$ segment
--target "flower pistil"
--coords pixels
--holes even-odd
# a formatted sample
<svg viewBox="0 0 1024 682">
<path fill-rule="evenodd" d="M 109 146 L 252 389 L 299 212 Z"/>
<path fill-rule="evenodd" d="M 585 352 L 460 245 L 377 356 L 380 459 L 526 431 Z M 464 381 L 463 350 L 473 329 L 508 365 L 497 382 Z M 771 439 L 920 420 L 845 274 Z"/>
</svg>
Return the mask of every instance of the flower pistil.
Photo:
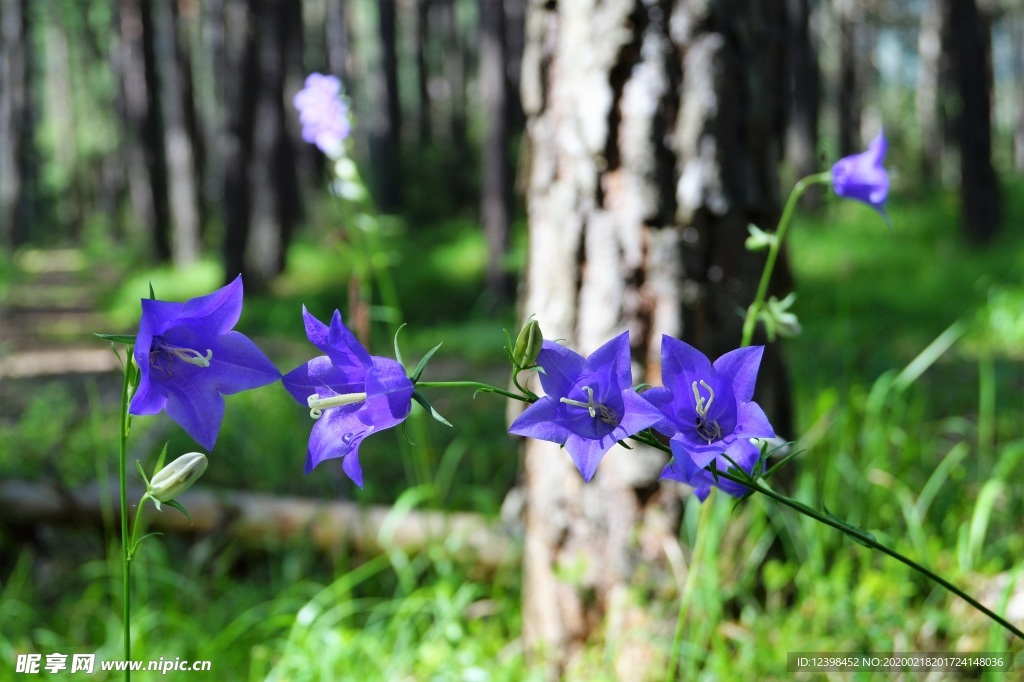
<svg viewBox="0 0 1024 682">
<path fill-rule="evenodd" d="M 695 398 L 697 415 L 696 424 L 698 434 L 710 444 L 715 441 L 721 439 L 722 435 L 721 428 L 717 420 L 708 420 L 708 412 L 714 399 L 714 391 L 712 387 L 703 380 L 699 380 L 699 384 L 708 391 L 709 395 L 705 404 L 704 398 L 700 393 L 697 380 L 693 382 L 691 387 Z"/>
<path fill-rule="evenodd" d="M 591 417 L 613 426 L 617 426 L 620 421 L 615 411 L 603 404 L 594 401 L 593 390 L 590 386 L 584 386 L 580 389 L 587 394 L 588 399 L 586 403 L 566 397 L 561 397 L 560 402 L 566 404 L 587 409 Z"/>
<path fill-rule="evenodd" d="M 177 346 L 167 343 L 161 336 L 154 340 L 150 355 L 150 364 L 162 370 L 170 377 L 171 371 L 160 362 L 161 353 L 189 364 L 208 369 L 214 353 L 211 349 L 207 349 L 205 355 L 196 350 Z"/>
<path fill-rule="evenodd" d="M 368 396 L 364 391 L 359 393 L 354 393 L 330 396 L 322 398 L 316 393 L 310 395 L 307 399 L 307 403 L 310 408 L 310 416 L 315 420 L 321 417 L 324 409 L 352 404 L 365 401 Z"/>
</svg>

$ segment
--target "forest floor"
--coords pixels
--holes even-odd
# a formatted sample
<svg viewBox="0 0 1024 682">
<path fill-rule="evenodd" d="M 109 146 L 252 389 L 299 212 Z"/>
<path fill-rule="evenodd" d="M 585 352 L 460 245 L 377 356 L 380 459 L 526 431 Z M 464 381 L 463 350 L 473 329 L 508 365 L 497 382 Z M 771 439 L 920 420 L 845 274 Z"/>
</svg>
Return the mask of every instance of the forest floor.
<svg viewBox="0 0 1024 682">
<path fill-rule="evenodd" d="M 104 373 L 119 370 L 119 363 L 107 344 L 91 335 L 106 328 L 104 318 L 98 311 L 98 301 L 102 292 L 110 289 L 120 275 L 120 270 L 113 262 L 97 263 L 76 249 L 33 249 L 20 252 L 13 261 L 14 269 L 9 287 L 0 302 L 0 380 L 52 377 L 56 375 Z"/>
</svg>

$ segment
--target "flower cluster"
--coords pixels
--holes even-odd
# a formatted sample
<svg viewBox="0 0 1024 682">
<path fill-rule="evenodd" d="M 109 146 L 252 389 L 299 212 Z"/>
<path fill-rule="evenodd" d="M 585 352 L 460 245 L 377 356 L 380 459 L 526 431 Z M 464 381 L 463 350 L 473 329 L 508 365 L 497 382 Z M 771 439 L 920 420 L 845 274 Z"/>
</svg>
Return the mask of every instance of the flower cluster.
<svg viewBox="0 0 1024 682">
<path fill-rule="evenodd" d="M 339 158 L 343 153 L 343 143 L 351 131 L 348 116 L 348 109 L 341 97 L 341 81 L 334 76 L 312 73 L 306 78 L 305 87 L 296 94 L 293 100 L 294 105 L 299 112 L 303 138 L 306 142 L 313 143 L 330 158 Z"/>
<path fill-rule="evenodd" d="M 666 335 L 662 340 L 662 374 L 665 386 L 638 393 L 632 386 L 628 333 L 620 334 L 586 358 L 552 341 L 545 341 L 536 361 L 541 368 L 540 381 L 546 395 L 529 407 L 510 427 L 510 433 L 562 444 L 586 481 L 591 480 L 602 457 L 617 442 L 651 428 L 669 439 L 673 457 L 661 476 L 693 485 L 706 498 L 709 485 L 717 485 L 731 494 L 741 494 L 746 488 L 723 478 L 718 481 L 704 469 L 714 461 L 723 471 L 731 466 L 730 459 L 750 473 L 760 453 L 749 439 L 774 437 L 774 431 L 761 408 L 752 399 L 763 347 L 738 348 L 713 362 L 690 345 Z"/>
<path fill-rule="evenodd" d="M 586 481 L 591 481 L 602 458 L 615 443 L 651 430 L 643 438 L 654 439 L 654 431 L 668 440 L 672 457 L 661 476 L 693 485 L 702 500 L 714 485 L 733 495 L 741 495 L 747 488 L 707 470 L 738 467 L 750 475 L 761 454 L 753 440 L 775 437 L 772 425 L 752 397 L 764 347 L 742 347 L 712 362 L 696 348 L 669 336 L 662 337 L 662 386 L 639 392 L 633 387 L 628 332 L 613 338 L 586 358 L 559 344 L 543 339 L 537 321 L 531 321 L 507 351 L 516 373 L 538 367 L 544 397 L 520 387 L 521 397 L 490 387 L 484 388 L 532 403 L 513 423 L 508 432 L 562 444 Z M 306 474 L 327 459 L 341 459 L 344 472 L 360 487 L 364 484 L 358 448 L 367 436 L 399 424 L 409 416 L 413 399 L 428 405 L 415 386 L 426 358 L 410 377 L 397 360 L 370 355 L 343 323 L 337 310 L 327 326 L 303 308 L 307 339 L 323 353 L 283 376 L 250 340 L 232 329 L 241 312 L 242 286 L 240 277 L 217 292 L 182 303 L 145 300 L 134 352 L 139 378 L 128 412 L 143 416 L 164 410 L 208 450 L 214 446 L 224 411 L 222 396 L 280 380 L 288 391 L 316 420 L 307 446 Z M 303 136 L 344 166 L 343 141 L 351 132 L 338 78 L 313 73 L 295 99 L 303 126 Z M 882 213 L 890 184 L 883 163 L 887 144 L 881 132 L 866 152 L 841 159 L 823 181 L 831 181 L 837 194 L 867 203 Z M 798 329 L 790 298 L 769 301 L 769 335 Z M 776 248 L 775 236 L 752 229 L 752 246 Z"/>
</svg>

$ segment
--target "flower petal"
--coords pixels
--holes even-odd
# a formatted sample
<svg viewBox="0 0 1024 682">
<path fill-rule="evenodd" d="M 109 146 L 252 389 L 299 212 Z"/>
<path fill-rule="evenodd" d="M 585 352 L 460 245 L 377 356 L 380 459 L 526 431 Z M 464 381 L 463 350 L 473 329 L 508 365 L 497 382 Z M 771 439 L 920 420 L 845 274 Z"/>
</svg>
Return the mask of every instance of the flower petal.
<svg viewBox="0 0 1024 682">
<path fill-rule="evenodd" d="M 313 426 L 309 440 L 306 473 L 310 473 L 315 467 L 325 460 L 346 457 L 357 450 L 363 440 L 372 430 L 359 420 L 357 413 L 361 406 L 354 404 L 324 410 L 322 415 Z M 356 483 L 361 485 L 361 480 Z"/>
<path fill-rule="evenodd" d="M 629 335 L 627 331 L 610 340 L 592 353 L 586 360 L 587 366 L 592 372 L 596 372 L 598 367 L 609 367 L 615 382 L 620 390 L 632 386 L 631 360 L 629 344 Z"/>
<path fill-rule="evenodd" d="M 734 436 L 742 438 L 771 438 L 775 436 L 774 430 L 761 407 L 756 402 L 746 402 L 740 404 L 738 409 L 737 424 L 733 432 Z"/>
<path fill-rule="evenodd" d="M 263 352 L 246 336 L 238 332 L 231 331 L 218 337 L 214 343 L 212 360 L 209 367 L 200 370 L 205 374 L 204 380 L 215 386 L 217 391 L 222 394 L 232 394 L 269 384 L 280 379 L 280 373 Z"/>
<path fill-rule="evenodd" d="M 622 392 L 625 412 L 616 431 L 622 434 L 617 434 L 617 440 L 621 440 L 659 423 L 664 420 L 664 415 L 660 410 L 631 388 Z"/>
<path fill-rule="evenodd" d="M 752 400 L 760 363 L 763 355 L 764 346 L 750 346 L 731 351 L 718 358 L 713 365 L 722 380 L 730 382 L 735 400 L 744 402 Z"/>
<path fill-rule="evenodd" d="M 211 387 L 205 387 L 197 382 L 186 383 L 166 382 L 163 384 L 167 397 L 165 408 L 167 415 L 180 425 L 194 440 L 208 450 L 213 450 L 223 418 L 224 410 L 223 398 Z"/>
<path fill-rule="evenodd" d="M 571 433 L 565 444 L 565 450 L 567 451 L 586 482 L 592 479 L 601 460 L 606 453 L 615 442 L 615 438 L 609 437 L 598 440 L 581 437 Z"/>
<path fill-rule="evenodd" d="M 389 358 L 374 356 L 372 369 L 367 373 L 365 388 L 367 396 L 366 403 L 359 416 L 361 421 L 377 430 L 389 428 L 401 422 L 409 415 L 414 387 L 401 364 Z"/>
<path fill-rule="evenodd" d="M 509 433 L 511 434 L 564 444 L 572 433 L 559 422 L 557 397 L 548 396 L 542 398 L 526 409 L 512 424 L 509 429 Z"/>
<path fill-rule="evenodd" d="M 335 367 L 328 356 L 318 356 L 281 377 L 282 383 L 295 400 L 302 405 L 308 405 L 307 399 L 314 394 L 321 396 L 338 395 L 365 392 L 365 373 L 358 369 L 344 369 Z"/>
<path fill-rule="evenodd" d="M 538 356 L 537 363 L 544 371 L 539 373 L 540 381 L 544 390 L 549 396 L 562 397 L 567 396 L 572 389 L 576 381 L 586 370 L 587 364 L 583 357 L 571 350 L 557 343 L 545 340 L 542 345 L 542 349 Z"/>
<path fill-rule="evenodd" d="M 189 318 L 203 327 L 212 335 L 222 334 L 231 330 L 237 322 L 241 314 L 243 298 L 243 288 L 240 274 L 229 284 L 209 294 L 188 300 L 183 304 L 180 317 Z"/>
<path fill-rule="evenodd" d="M 678 397 L 684 398 L 689 394 L 691 381 L 687 381 L 687 375 L 695 375 L 706 380 L 714 375 L 714 369 L 708 358 L 697 349 L 682 341 L 667 335 L 662 335 L 662 378 L 665 386 L 675 390 Z"/>
</svg>

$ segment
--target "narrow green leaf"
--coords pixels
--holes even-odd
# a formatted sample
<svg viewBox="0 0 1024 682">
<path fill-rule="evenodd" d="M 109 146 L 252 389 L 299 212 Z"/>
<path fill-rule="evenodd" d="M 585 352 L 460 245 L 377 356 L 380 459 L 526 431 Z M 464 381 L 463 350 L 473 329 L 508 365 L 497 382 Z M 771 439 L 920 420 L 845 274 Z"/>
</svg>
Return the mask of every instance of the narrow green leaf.
<svg viewBox="0 0 1024 682">
<path fill-rule="evenodd" d="M 175 508 L 182 512 L 186 516 L 190 522 L 190 525 L 195 525 L 191 517 L 188 513 L 186 509 L 176 500 L 169 500 L 164 503 Z"/>
<path fill-rule="evenodd" d="M 452 424 L 449 422 L 434 409 L 423 395 L 417 391 L 414 391 L 412 398 L 423 407 L 428 410 L 433 418 L 438 421 L 447 426 L 452 427 Z"/>
<path fill-rule="evenodd" d="M 406 323 L 399 326 L 395 333 L 394 341 L 395 357 L 398 362 L 404 367 L 404 362 L 399 348 L 398 339 L 399 334 L 406 325 Z"/>
<path fill-rule="evenodd" d="M 151 280 L 149 283 L 149 296 L 151 300 L 156 299 L 155 294 L 153 286 Z"/>
<path fill-rule="evenodd" d="M 149 482 L 144 470 L 139 460 L 136 460 L 137 469 L 143 480 L 146 484 L 148 489 L 149 485 Z"/>
<path fill-rule="evenodd" d="M 129 344 L 134 344 L 137 338 L 133 335 L 107 334 L 99 333 L 94 333 L 94 336 L 116 343 Z"/>
<path fill-rule="evenodd" d="M 163 468 L 169 443 L 165 442 L 160 454 L 156 463 L 156 467 L 154 471 L 154 474 L 159 471 Z"/>
<path fill-rule="evenodd" d="M 438 344 L 425 354 L 418 363 L 411 377 L 410 378 L 414 384 L 418 381 L 427 363 L 436 352 L 443 344 L 443 342 Z"/>
</svg>

